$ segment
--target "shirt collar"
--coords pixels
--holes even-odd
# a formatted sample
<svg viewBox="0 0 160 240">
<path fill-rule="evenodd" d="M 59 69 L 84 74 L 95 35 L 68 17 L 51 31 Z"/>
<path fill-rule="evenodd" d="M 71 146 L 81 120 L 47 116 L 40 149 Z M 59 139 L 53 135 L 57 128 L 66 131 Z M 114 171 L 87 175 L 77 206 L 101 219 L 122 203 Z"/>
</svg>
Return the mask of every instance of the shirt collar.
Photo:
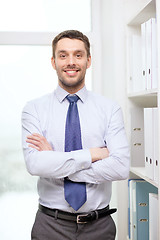
<svg viewBox="0 0 160 240">
<path fill-rule="evenodd" d="M 67 95 L 68 95 L 70 94 L 58 85 L 55 91 L 55 94 L 57 98 L 59 101 L 60 102 L 61 102 L 65 99 Z M 83 88 L 79 90 L 76 94 L 81 100 L 82 102 L 86 102 L 84 101 L 86 100 L 88 95 L 88 92 L 85 85 Z"/>
</svg>

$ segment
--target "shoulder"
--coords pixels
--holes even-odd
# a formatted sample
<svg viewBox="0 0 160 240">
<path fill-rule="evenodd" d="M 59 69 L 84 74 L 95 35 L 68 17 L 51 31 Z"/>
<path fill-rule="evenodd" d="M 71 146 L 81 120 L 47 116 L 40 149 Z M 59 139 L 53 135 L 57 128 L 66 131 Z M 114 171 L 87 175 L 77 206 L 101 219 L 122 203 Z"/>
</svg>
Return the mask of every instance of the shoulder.
<svg viewBox="0 0 160 240">
<path fill-rule="evenodd" d="M 52 100 L 54 96 L 54 92 L 47 94 L 37 98 L 31 100 L 26 103 L 23 109 L 23 113 L 25 111 L 34 111 L 39 109 L 43 109 L 47 108 L 48 105 L 49 107 L 51 100 Z"/>
<path fill-rule="evenodd" d="M 114 100 L 110 98 L 107 98 L 107 97 L 96 93 L 91 91 L 88 91 L 88 100 L 94 104 L 96 106 L 102 108 L 106 110 L 107 108 L 108 110 L 119 109 L 120 107 L 120 105 Z"/>
<path fill-rule="evenodd" d="M 95 111 L 101 116 L 105 117 L 106 120 L 107 118 L 109 123 L 110 122 L 118 124 L 118 123 L 123 124 L 123 114 L 121 106 L 114 100 L 98 94 L 91 92 L 89 92 L 89 98 L 88 98 L 93 111 Z"/>
</svg>

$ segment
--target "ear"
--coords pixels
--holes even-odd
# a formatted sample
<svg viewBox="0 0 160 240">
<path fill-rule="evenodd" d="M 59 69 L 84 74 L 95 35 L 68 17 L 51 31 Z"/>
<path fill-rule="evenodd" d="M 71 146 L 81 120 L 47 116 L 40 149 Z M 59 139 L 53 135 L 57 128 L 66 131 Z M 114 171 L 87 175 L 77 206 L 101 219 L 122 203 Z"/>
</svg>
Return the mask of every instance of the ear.
<svg viewBox="0 0 160 240">
<path fill-rule="evenodd" d="M 87 70 L 91 65 L 91 56 L 89 56 L 87 60 Z"/>
<path fill-rule="evenodd" d="M 51 61 L 52 67 L 56 70 L 55 60 L 52 56 Z"/>
</svg>

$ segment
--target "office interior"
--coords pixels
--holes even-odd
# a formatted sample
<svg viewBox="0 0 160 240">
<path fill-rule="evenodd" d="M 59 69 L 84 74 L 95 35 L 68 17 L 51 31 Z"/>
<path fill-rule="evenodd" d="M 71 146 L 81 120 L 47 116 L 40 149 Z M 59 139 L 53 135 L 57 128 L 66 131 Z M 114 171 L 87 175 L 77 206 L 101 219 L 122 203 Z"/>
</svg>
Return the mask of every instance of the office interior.
<svg viewBox="0 0 160 240">
<path fill-rule="evenodd" d="M 0 103 L 1 116 L 0 121 L 1 128 L 0 145 L 0 210 L 2 218 L 0 220 L 0 240 L 26 240 L 30 239 L 30 232 L 35 216 L 37 209 L 38 196 L 36 189 L 37 178 L 29 175 L 26 170 L 21 147 L 21 111 L 26 102 L 37 97 L 53 91 L 57 85 L 57 77 L 51 66 L 52 48 L 51 50 L 52 39 L 61 31 L 68 29 L 76 29 L 85 33 L 89 38 L 91 43 L 92 63 L 91 69 L 87 71 L 86 84 L 87 88 L 114 100 L 118 102 L 122 108 L 128 141 L 130 142 L 128 112 L 128 104 L 127 90 L 128 86 L 127 77 L 127 22 L 135 16 L 136 12 L 151 2 L 156 2 L 149 0 L 96 0 L 51 0 L 5 0 L 0 2 L 0 84 L 1 88 Z M 128 240 L 128 180 L 113 182 L 112 195 L 110 206 L 119 209 L 113 216 L 117 229 L 116 240 Z M 18 205 L 19 212 L 15 209 Z M 8 225 L 11 227 L 8 232 Z"/>
</svg>

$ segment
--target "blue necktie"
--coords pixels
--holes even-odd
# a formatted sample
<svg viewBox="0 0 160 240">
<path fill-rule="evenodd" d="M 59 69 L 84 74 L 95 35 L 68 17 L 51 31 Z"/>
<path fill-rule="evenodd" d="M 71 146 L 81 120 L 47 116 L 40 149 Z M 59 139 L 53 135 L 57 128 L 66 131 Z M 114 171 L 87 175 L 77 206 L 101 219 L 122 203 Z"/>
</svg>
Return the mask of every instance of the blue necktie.
<svg viewBox="0 0 160 240">
<path fill-rule="evenodd" d="M 65 135 L 65 152 L 68 152 L 76 150 L 82 149 L 81 134 L 80 124 L 78 110 L 77 106 L 77 102 L 79 98 L 77 95 L 68 96 L 66 97 L 70 103 L 68 110 L 66 122 Z M 78 183 L 79 182 L 73 182 L 67 178 L 65 178 L 64 181 L 64 185 L 65 199 L 73 209 L 77 211 L 86 201 L 86 184 L 82 182 Z"/>
</svg>

